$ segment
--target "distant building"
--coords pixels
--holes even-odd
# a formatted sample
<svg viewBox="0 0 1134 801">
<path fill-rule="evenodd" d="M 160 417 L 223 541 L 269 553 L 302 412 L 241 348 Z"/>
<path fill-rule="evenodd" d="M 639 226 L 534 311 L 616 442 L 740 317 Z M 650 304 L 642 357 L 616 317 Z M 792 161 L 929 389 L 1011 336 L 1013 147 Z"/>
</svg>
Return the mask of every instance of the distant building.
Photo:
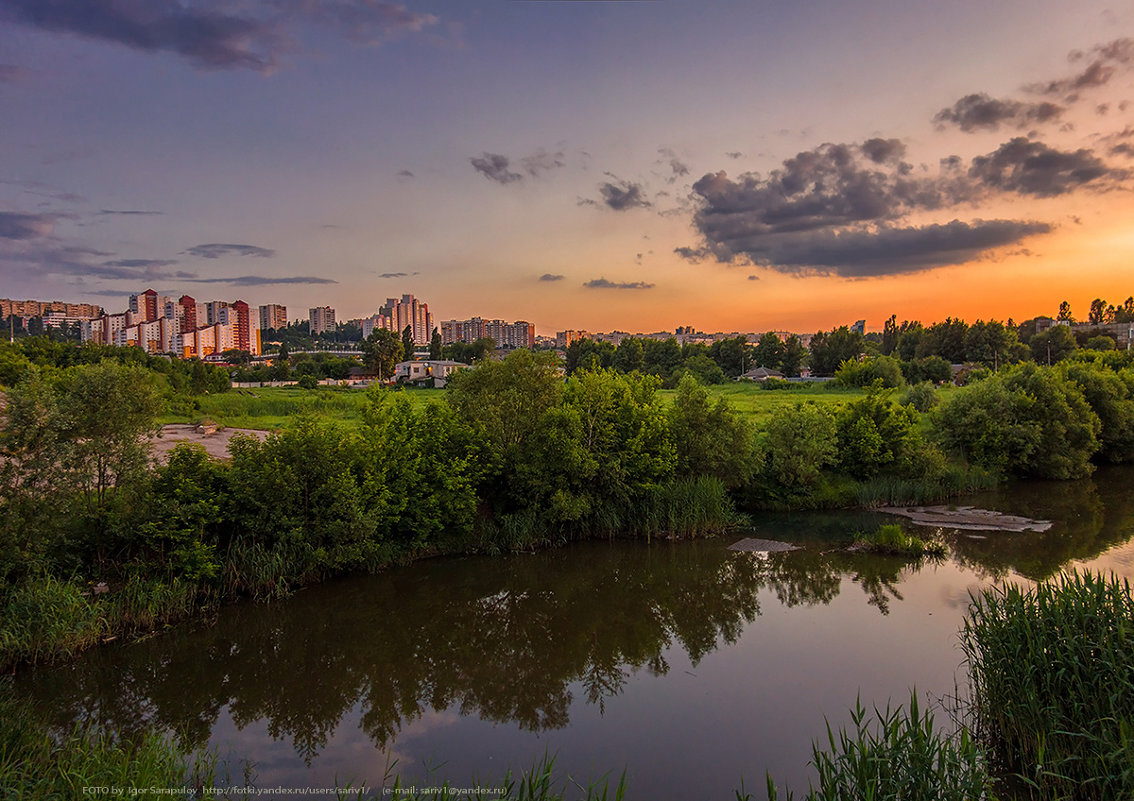
<svg viewBox="0 0 1134 801">
<path fill-rule="evenodd" d="M 759 382 L 763 382 L 770 378 L 782 378 L 784 377 L 782 372 L 764 367 L 756 367 L 739 376 L 738 380 L 750 380 Z"/>
<path fill-rule="evenodd" d="M 585 339 L 589 338 L 589 334 L 585 331 L 573 330 L 570 329 L 556 333 L 556 348 L 565 349 L 569 347 L 571 343 L 579 339 Z"/>
<path fill-rule="evenodd" d="M 850 327 L 850 331 L 859 333 L 861 335 L 865 335 L 865 329 L 866 321 L 863 319 L 857 321 Z"/>
<path fill-rule="evenodd" d="M 0 317 L 6 318 L 12 316 L 27 318 L 42 317 L 47 318 L 49 314 L 56 314 L 61 313 L 66 321 L 98 318 L 104 314 L 101 307 L 90 304 L 75 304 L 58 301 L 48 301 L 0 299 Z"/>
<path fill-rule="evenodd" d="M 286 306 L 275 304 L 259 305 L 260 328 L 264 330 L 269 329 L 281 329 L 287 326 L 288 319 Z"/>
<path fill-rule="evenodd" d="M 171 297 L 158 295 L 154 290 L 149 289 L 129 297 L 128 311 L 83 321 L 81 325 L 81 340 L 111 345 L 140 347 L 150 353 L 170 353 L 183 358 L 216 356 L 226 350 L 239 349 L 258 355 L 261 351 L 259 315 L 252 313 L 245 301 L 214 301 L 206 304 L 198 303 L 191 296 L 183 295 L 175 301 Z"/>
<path fill-rule="evenodd" d="M 467 369 L 471 366 L 461 362 L 446 360 L 421 360 L 419 361 L 405 361 L 397 364 L 395 370 L 395 378 L 399 381 L 407 381 L 414 382 L 432 379 L 434 387 L 443 387 L 452 373 L 462 369 Z"/>
<path fill-rule="evenodd" d="M 310 333 L 314 335 L 336 330 L 335 311 L 332 307 L 327 306 L 312 308 L 309 311 L 309 317 Z"/>
</svg>

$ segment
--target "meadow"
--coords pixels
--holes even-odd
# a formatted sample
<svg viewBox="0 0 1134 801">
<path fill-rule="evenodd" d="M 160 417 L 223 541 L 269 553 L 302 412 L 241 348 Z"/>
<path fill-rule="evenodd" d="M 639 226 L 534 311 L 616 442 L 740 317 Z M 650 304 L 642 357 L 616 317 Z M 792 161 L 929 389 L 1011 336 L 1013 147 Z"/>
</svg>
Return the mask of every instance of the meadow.
<svg viewBox="0 0 1134 801">
<path fill-rule="evenodd" d="M 323 387 L 307 390 L 295 386 L 236 389 L 223 393 L 197 396 L 195 408 L 169 411 L 159 419 L 162 424 L 183 423 L 194 424 L 206 419 L 225 427 L 272 430 L 284 427 L 291 416 L 306 409 L 353 428 L 361 424 L 367 396 L 367 390 Z M 706 387 L 712 399 L 724 399 L 739 413 L 760 427 L 775 413 L 801 402 L 812 402 L 832 408 L 865 396 L 865 391 L 857 388 L 834 387 L 827 384 L 805 384 L 782 390 L 767 390 L 752 382 L 744 381 Z M 407 388 L 396 390 L 410 400 L 415 409 L 445 398 L 445 390 Z M 658 396 L 664 406 L 669 407 L 678 390 L 659 390 Z"/>
</svg>

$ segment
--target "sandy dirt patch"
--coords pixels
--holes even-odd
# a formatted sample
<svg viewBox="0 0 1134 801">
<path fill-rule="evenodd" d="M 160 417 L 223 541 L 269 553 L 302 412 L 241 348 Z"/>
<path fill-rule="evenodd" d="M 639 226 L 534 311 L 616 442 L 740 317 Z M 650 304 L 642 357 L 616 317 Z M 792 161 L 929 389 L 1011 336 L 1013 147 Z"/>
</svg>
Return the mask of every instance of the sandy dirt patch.
<svg viewBox="0 0 1134 801">
<path fill-rule="evenodd" d="M 228 458 L 228 444 L 232 437 L 238 434 L 249 435 L 261 440 L 266 439 L 268 432 L 260 430 L 233 428 L 223 428 L 215 431 L 199 430 L 197 426 L 184 424 L 162 426 L 160 434 L 149 439 L 155 457 L 161 462 L 166 462 L 172 449 L 181 442 L 193 442 L 202 445 L 210 456 L 217 458 Z"/>
</svg>

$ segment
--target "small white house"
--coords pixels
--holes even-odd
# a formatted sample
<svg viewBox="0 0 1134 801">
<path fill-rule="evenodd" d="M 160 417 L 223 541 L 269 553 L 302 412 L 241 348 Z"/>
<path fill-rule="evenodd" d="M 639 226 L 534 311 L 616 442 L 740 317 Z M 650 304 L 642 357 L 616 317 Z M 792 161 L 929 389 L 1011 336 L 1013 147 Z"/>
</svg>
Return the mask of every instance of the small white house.
<svg viewBox="0 0 1134 801">
<path fill-rule="evenodd" d="M 454 372 L 471 366 L 461 362 L 447 360 L 417 360 L 400 362 L 395 367 L 395 379 L 400 382 L 417 382 L 432 379 L 434 387 L 443 387 L 447 383 L 448 377 Z"/>
</svg>

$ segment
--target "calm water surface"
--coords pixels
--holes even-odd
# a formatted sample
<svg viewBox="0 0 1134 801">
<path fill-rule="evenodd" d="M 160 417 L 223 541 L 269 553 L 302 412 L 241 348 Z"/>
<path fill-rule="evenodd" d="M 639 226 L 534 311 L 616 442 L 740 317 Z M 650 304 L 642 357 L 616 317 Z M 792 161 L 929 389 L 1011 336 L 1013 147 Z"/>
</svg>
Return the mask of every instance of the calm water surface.
<svg viewBox="0 0 1134 801">
<path fill-rule="evenodd" d="M 825 717 L 840 726 L 858 696 L 865 705 L 906 702 L 911 687 L 937 698 L 965 691 L 958 632 L 971 592 L 1000 580 L 1035 582 L 1072 567 L 1098 568 L 1134 578 L 1134 468 L 1114 468 L 1075 483 L 1029 483 L 964 500 L 967 504 L 1056 521 L 1045 534 L 942 531 L 951 547 L 949 559 L 916 563 L 844 552 L 856 533 L 892 519 L 870 514 L 764 516 L 756 519 L 756 536 L 797 542 L 803 550 L 765 556 L 728 551 L 733 539 L 674 543 L 587 543 L 533 555 L 432 560 L 375 576 L 331 582 L 270 605 L 243 604 L 223 610 L 214 626 L 183 627 L 141 643 L 101 649 L 65 666 L 18 676 L 18 690 L 33 697 L 60 726 L 87 716 L 126 733 L 154 721 L 188 745 L 215 748 L 236 784 L 251 776 L 259 787 L 322 787 L 352 780 L 378 787 L 395 772 L 411 785 L 492 785 L 507 769 L 522 770 L 545 753 L 555 754 L 561 771 L 584 780 L 627 773 L 630 799 L 730 799 L 742 780 L 762 799 L 765 771 L 796 789 L 807 787 L 811 740 L 825 736 Z"/>
</svg>

